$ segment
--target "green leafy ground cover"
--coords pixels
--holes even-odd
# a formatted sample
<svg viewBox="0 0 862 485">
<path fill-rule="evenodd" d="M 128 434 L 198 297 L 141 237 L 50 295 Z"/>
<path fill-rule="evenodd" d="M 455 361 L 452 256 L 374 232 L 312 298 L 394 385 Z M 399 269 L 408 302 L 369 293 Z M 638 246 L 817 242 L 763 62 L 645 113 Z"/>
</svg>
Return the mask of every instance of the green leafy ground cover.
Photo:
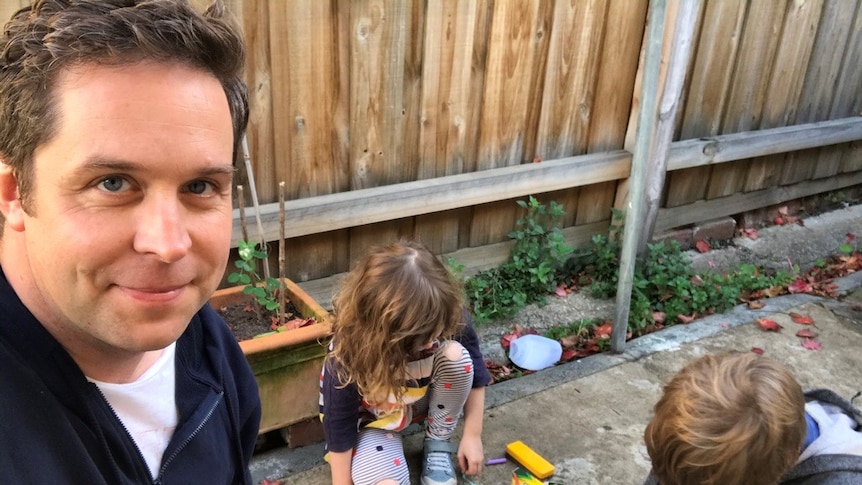
<svg viewBox="0 0 862 485">
<path fill-rule="evenodd" d="M 789 293 L 809 293 L 832 297 L 836 296 L 832 279 L 862 268 L 862 261 L 855 235 L 847 234 L 845 243 L 840 246 L 838 254 L 823 259 L 808 271 L 801 272 L 795 266 L 779 272 L 770 272 L 751 264 L 741 264 L 731 271 L 693 271 L 688 255 L 675 240 L 649 244 L 647 255 L 636 262 L 627 338 L 637 337 L 672 325 L 688 323 L 700 317 L 725 311 L 740 303 L 746 303 L 753 308 L 763 307 L 762 299 Z M 615 297 L 619 264 L 622 213 L 614 213 L 610 235 L 595 235 L 588 247 L 576 250 L 566 244 L 558 225 L 564 213 L 560 205 L 551 201 L 547 206 L 531 197 L 518 203 L 527 213 L 517 221 L 515 230 L 509 235 L 516 242 L 510 259 L 496 268 L 481 272 L 464 281 L 468 299 L 478 326 L 510 317 L 530 303 L 543 303 L 549 295 L 582 292 L 596 298 L 606 299 Z M 560 341 L 564 351 L 561 362 L 609 350 L 613 322 L 601 319 L 582 319 L 558 325 L 543 332 L 545 336 Z M 498 381 L 522 374 L 517 368 L 488 362 L 488 366 Z M 539 331 L 517 325 L 500 340 L 506 351 L 511 341 L 522 335 Z M 697 246 L 701 252 L 708 251 L 711 245 L 707 242 Z M 450 267 L 457 272 L 461 269 L 457 262 L 450 260 Z M 744 235 L 756 238 L 756 231 L 746 229 Z"/>
</svg>

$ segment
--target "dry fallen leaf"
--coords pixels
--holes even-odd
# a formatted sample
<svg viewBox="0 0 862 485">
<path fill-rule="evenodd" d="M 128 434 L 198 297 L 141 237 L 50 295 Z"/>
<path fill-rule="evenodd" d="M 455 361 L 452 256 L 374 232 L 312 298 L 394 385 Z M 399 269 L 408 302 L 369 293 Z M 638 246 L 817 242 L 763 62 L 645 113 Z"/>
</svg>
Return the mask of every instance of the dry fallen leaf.
<svg viewBox="0 0 862 485">
<path fill-rule="evenodd" d="M 565 285 L 561 284 L 562 285 L 557 286 L 555 290 L 555 294 L 558 296 L 563 297 L 567 296 L 567 293 Z"/>
<path fill-rule="evenodd" d="M 700 240 L 695 243 L 695 245 L 697 249 L 700 253 L 704 253 L 708 252 L 711 248 L 709 242 L 705 240 Z"/>
<path fill-rule="evenodd" d="M 804 328 L 804 329 L 799 330 L 796 334 L 797 337 L 806 338 L 816 338 L 817 334 L 812 331 L 808 328 Z"/>
<path fill-rule="evenodd" d="M 751 349 L 751 353 L 752 352 L 759 355 L 763 355 L 764 351 L 762 348 L 756 347 L 752 347 Z"/>
<path fill-rule="evenodd" d="M 761 300 L 753 300 L 748 302 L 748 307 L 751 309 L 762 309 L 765 305 L 765 303 Z"/>
<path fill-rule="evenodd" d="M 798 324 L 809 325 L 815 324 L 812 318 L 808 316 L 802 315 L 794 312 L 790 312 L 789 315 L 791 317 L 792 321 Z"/>
<path fill-rule="evenodd" d="M 756 319 L 757 324 L 762 330 L 767 331 L 772 331 L 779 332 L 783 327 L 779 324 L 773 320 L 764 318 L 762 319 Z"/>
<path fill-rule="evenodd" d="M 687 315 L 678 315 L 677 317 L 683 324 L 687 324 L 691 322 L 696 319 L 696 314 L 692 314 L 691 316 Z"/>
<path fill-rule="evenodd" d="M 813 338 L 804 338 L 802 342 L 802 346 L 806 349 L 811 350 L 822 350 L 822 346 L 821 342 Z"/>
</svg>

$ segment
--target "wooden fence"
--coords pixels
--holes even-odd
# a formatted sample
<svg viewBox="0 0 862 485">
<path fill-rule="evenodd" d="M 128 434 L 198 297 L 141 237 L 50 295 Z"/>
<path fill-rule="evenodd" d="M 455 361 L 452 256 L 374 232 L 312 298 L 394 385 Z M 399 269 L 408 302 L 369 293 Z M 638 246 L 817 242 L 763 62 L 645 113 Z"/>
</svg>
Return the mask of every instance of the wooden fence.
<svg viewBox="0 0 862 485">
<path fill-rule="evenodd" d="M 644 0 L 289 1 L 237 1 L 229 5 L 242 21 L 250 48 L 248 71 L 253 113 L 249 136 L 259 195 L 264 203 L 274 203 L 278 180 L 288 184 L 288 274 L 297 281 L 316 280 L 343 272 L 369 245 L 406 235 L 420 239 L 438 253 L 456 254 L 472 269 L 492 264 L 504 256 L 506 237 L 519 213 L 513 200 L 531 194 L 563 204 L 568 213 L 564 223 L 574 243 L 586 241 L 592 232 L 604 231 L 629 169 L 641 51 L 648 3 Z M 717 0 L 700 2 L 693 53 L 687 73 L 658 229 L 664 229 L 860 183 L 859 130 L 853 119 L 840 137 L 819 139 L 813 122 L 845 119 L 862 112 L 862 15 L 859 0 L 775 2 Z M 779 139 L 761 156 L 721 158 L 760 131 L 796 125 L 802 128 Z M 699 138 L 729 136 L 716 159 L 696 153 Z M 678 2 L 669 2 L 667 25 L 672 25 Z M 274 218 L 274 205 L 264 206 L 264 218 Z M 802 149 L 790 144 L 801 137 L 809 142 Z M 274 240 L 277 227 L 267 223 L 269 240 Z"/>
<path fill-rule="evenodd" d="M 342 273 L 369 245 L 405 236 L 417 237 L 438 254 L 453 254 L 472 269 L 497 263 L 505 254 L 507 236 L 520 212 L 513 201 L 530 194 L 565 205 L 565 232 L 576 244 L 607 228 L 611 208 L 623 197 L 630 166 L 648 0 L 225 0 L 244 28 L 249 52 L 247 70 L 252 109 L 248 140 L 268 241 L 278 239 L 275 212 L 278 182 L 287 182 L 287 265 L 289 277 L 321 292 L 314 295 L 324 300 L 330 276 Z M 658 230 L 666 229 L 862 183 L 859 116 L 862 103 L 862 0 L 700 0 L 693 47 L 675 130 Z M 666 25 L 672 25 L 681 0 L 669 0 Z M 5 17 L 24 0 L 3 0 L 0 11 Z"/>
</svg>

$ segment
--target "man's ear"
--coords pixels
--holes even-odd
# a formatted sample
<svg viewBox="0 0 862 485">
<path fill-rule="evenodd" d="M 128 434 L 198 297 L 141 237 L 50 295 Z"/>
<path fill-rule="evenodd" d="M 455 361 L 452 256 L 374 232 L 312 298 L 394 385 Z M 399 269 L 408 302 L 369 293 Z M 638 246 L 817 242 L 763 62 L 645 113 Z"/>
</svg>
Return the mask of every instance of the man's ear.
<svg viewBox="0 0 862 485">
<path fill-rule="evenodd" d="M 24 231 L 24 219 L 25 213 L 22 207 L 19 193 L 17 179 L 11 167 L 0 159 L 0 212 L 5 220 L 5 226 L 16 231 Z"/>
</svg>

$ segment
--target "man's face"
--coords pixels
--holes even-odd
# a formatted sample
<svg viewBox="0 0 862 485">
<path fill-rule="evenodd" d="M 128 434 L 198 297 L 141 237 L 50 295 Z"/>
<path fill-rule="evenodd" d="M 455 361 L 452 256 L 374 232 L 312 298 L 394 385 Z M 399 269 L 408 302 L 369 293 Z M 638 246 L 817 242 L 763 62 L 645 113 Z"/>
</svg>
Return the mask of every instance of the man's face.
<svg viewBox="0 0 862 485">
<path fill-rule="evenodd" d="M 231 231 L 232 125 L 226 97 L 218 80 L 205 72 L 175 64 L 145 63 L 123 67 L 83 66 L 62 73 L 54 90 L 59 117 L 54 137 L 34 152 L 34 184 L 26 214 L 9 220 L 4 237 L 24 238 L 23 252 L 6 277 L 31 284 L 15 286 L 28 308 L 72 354 L 87 352 L 126 355 L 160 349 L 177 339 L 217 286 L 227 262 Z"/>
</svg>

